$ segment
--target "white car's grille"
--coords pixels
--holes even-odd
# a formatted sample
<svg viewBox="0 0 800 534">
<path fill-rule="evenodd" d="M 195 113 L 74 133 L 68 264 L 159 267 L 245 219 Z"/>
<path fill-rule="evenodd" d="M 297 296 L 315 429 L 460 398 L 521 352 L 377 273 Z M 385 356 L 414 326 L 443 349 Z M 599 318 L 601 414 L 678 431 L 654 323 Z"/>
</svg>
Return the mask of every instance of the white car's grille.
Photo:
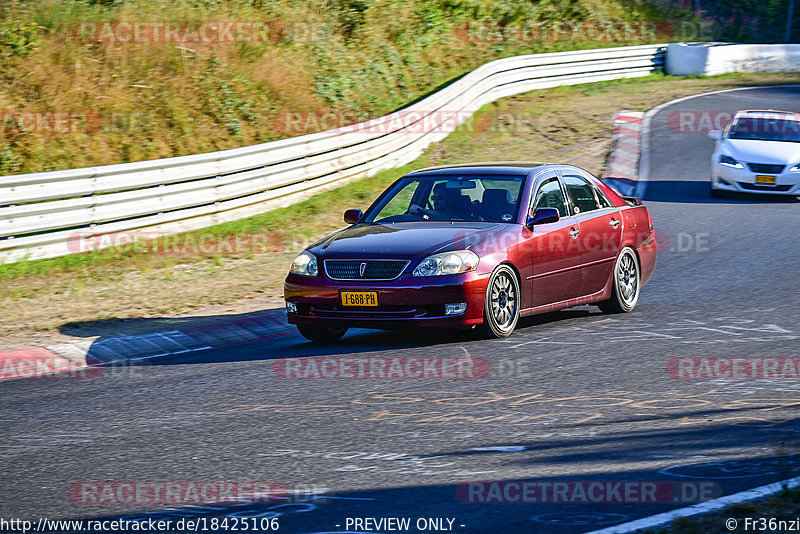
<svg viewBox="0 0 800 534">
<path fill-rule="evenodd" d="M 749 163 L 747 164 L 751 171 L 756 173 L 775 174 L 779 174 L 784 170 L 785 165 L 764 164 L 754 163 Z"/>
</svg>

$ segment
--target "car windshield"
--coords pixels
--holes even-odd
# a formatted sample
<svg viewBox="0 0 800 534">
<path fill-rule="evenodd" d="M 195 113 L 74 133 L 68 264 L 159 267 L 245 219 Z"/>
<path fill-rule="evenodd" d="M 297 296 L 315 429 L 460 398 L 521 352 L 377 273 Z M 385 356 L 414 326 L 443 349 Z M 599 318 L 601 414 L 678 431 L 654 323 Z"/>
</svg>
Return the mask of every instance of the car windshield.
<svg viewBox="0 0 800 534">
<path fill-rule="evenodd" d="M 516 217 L 519 194 L 523 181 L 523 176 L 436 175 L 436 176 L 404 177 L 395 184 L 380 201 L 369 210 L 364 219 L 366 223 L 381 224 L 400 222 L 437 221 L 467 221 L 512 222 Z"/>
<path fill-rule="evenodd" d="M 786 116 L 774 116 L 767 116 L 741 117 L 731 126 L 728 138 L 733 139 L 796 142 L 800 142 L 800 121 L 792 117 Z"/>
</svg>

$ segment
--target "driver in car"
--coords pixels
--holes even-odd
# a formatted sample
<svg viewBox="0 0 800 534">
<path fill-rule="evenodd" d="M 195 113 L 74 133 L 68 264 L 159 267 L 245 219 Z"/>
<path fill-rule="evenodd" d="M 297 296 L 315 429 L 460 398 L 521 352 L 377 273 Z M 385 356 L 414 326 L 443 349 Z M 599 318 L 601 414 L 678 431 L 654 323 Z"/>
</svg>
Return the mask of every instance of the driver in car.
<svg viewBox="0 0 800 534">
<path fill-rule="evenodd" d="M 425 209 L 416 204 L 412 204 L 409 208 L 408 212 L 412 214 L 419 215 L 425 218 L 432 218 L 442 220 L 462 219 L 466 214 L 462 213 L 458 202 L 461 195 L 457 189 L 447 189 L 445 182 L 441 182 L 434 185 L 430 199 L 433 209 Z"/>
</svg>

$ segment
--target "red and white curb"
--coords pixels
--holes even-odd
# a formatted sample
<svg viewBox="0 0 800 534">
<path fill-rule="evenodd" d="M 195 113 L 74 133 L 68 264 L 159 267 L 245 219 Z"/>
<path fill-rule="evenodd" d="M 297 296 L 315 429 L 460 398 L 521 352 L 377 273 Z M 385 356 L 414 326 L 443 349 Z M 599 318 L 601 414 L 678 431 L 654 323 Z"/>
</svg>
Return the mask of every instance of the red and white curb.
<svg viewBox="0 0 800 534">
<path fill-rule="evenodd" d="M 0 352 L 0 379 L 23 378 L 59 378 L 74 374 L 88 377 L 86 370 L 93 367 L 181 354 L 211 349 L 234 344 L 278 337 L 293 333 L 294 329 L 287 323 L 283 309 L 250 314 L 228 321 L 217 321 L 164 331 L 142 334 L 101 337 L 93 341 L 79 340 L 19 350 Z"/>
<path fill-rule="evenodd" d="M 588 534 L 625 534 L 637 532 L 642 530 L 663 527 L 676 519 L 706 514 L 723 510 L 730 505 L 753 501 L 774 495 L 785 489 L 794 489 L 800 487 L 800 476 L 786 480 L 762 486 L 709 501 L 640 519 L 587 533 Z M 735 527 L 727 530 L 736 530 L 735 518 L 731 524 Z M 726 525 L 720 525 L 719 531 L 725 531 Z"/>
<path fill-rule="evenodd" d="M 607 162 L 606 170 L 601 177 L 602 180 L 624 195 L 632 195 L 639 179 L 639 161 L 641 153 L 642 125 L 646 112 L 625 110 L 620 110 L 614 117 L 614 128 L 612 136 L 612 143 Z"/>
</svg>

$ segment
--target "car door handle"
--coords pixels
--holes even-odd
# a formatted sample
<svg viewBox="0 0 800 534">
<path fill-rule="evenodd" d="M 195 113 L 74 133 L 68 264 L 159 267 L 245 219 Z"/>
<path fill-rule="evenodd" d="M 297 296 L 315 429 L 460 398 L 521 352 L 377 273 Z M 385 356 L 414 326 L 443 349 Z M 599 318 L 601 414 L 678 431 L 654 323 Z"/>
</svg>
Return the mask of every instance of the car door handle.
<svg viewBox="0 0 800 534">
<path fill-rule="evenodd" d="M 571 238 L 576 239 L 580 233 L 580 230 L 576 230 L 573 226 L 568 233 Z"/>
<path fill-rule="evenodd" d="M 612 218 L 609 223 L 611 227 L 615 229 L 620 225 L 620 221 L 614 218 Z"/>
</svg>

